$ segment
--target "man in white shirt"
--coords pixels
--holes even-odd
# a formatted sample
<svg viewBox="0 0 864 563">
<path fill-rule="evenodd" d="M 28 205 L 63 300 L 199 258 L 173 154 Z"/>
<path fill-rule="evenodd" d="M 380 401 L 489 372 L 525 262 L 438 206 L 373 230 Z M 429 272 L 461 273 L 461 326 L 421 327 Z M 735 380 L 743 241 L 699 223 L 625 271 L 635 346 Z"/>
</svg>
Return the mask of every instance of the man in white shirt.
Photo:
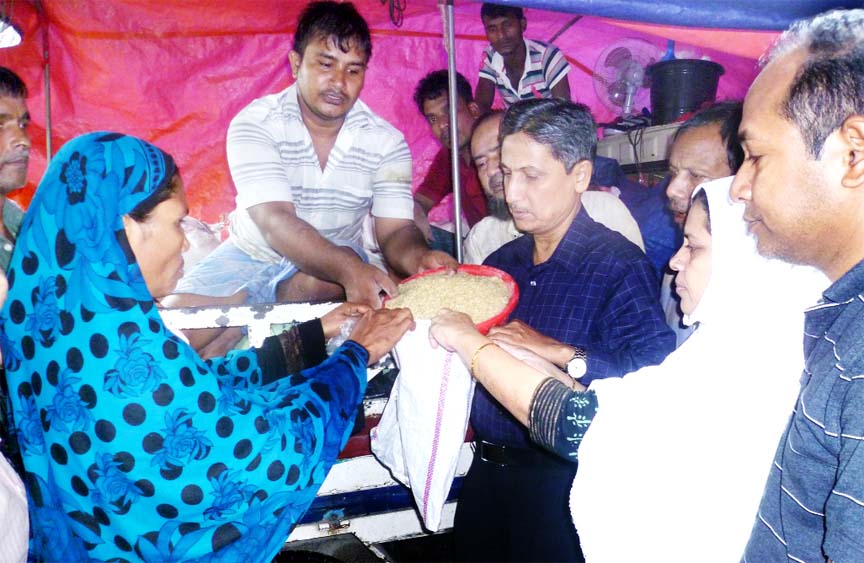
<svg viewBox="0 0 864 563">
<path fill-rule="evenodd" d="M 522 235 L 517 229 L 505 201 L 503 176 L 500 167 L 500 149 L 498 137 L 499 125 L 505 112 L 498 110 L 486 114 L 477 121 L 471 139 L 471 152 L 481 185 L 487 197 L 487 216 L 473 227 L 464 241 L 464 261 L 470 264 L 480 264 L 493 252 L 508 242 Z M 598 191 L 585 191 L 581 197 L 582 204 L 593 219 L 620 233 L 644 251 L 644 245 L 638 225 L 624 204 L 614 194 Z"/>
<path fill-rule="evenodd" d="M 397 288 L 385 270 L 368 263 L 362 244 L 362 224 L 369 214 L 373 217 L 376 242 L 388 264 L 397 274 L 408 275 L 439 266 L 455 266 L 455 260 L 444 253 L 430 250 L 414 222 L 411 182 L 411 156 L 403 135 L 358 99 L 371 53 L 369 27 L 351 3 L 311 2 L 300 16 L 289 58 L 296 83 L 282 92 L 254 100 L 231 121 L 227 142 L 228 161 L 237 191 L 237 207 L 231 218 L 230 238 L 183 277 L 174 295 L 164 300 L 166 306 L 225 305 L 279 301 L 313 301 L 343 299 L 376 307 L 381 305 L 381 293 L 394 294 Z M 219 335 L 220 330 L 190 332 L 190 343 L 199 350 Z"/>
</svg>

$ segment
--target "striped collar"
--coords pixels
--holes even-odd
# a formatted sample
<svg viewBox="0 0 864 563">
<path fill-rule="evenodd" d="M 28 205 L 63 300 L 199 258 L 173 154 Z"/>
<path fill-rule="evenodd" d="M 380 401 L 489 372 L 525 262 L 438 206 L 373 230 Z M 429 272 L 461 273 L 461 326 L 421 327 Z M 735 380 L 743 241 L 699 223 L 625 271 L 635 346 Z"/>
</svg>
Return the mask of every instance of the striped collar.
<svg viewBox="0 0 864 563">
<path fill-rule="evenodd" d="M 523 73 L 517 86 L 521 86 L 518 90 L 511 84 L 505 69 L 503 57 L 491 45 L 487 48 L 491 54 L 489 65 L 499 76 L 504 86 L 518 95 L 523 94 L 521 84 L 525 77 L 532 71 L 542 73 L 542 55 L 547 46 L 546 44 L 526 38 L 523 38 L 526 49 L 526 58 Z"/>
<path fill-rule="evenodd" d="M 864 261 L 861 261 L 832 284 L 823 294 L 826 302 L 841 303 L 846 303 L 864 293 Z"/>
</svg>

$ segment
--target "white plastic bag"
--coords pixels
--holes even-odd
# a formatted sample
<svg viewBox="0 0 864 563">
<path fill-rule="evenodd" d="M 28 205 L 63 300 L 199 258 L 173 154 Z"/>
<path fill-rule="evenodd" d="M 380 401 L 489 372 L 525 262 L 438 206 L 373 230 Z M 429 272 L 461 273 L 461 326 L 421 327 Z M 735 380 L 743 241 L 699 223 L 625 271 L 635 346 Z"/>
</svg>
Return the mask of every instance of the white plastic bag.
<svg viewBox="0 0 864 563">
<path fill-rule="evenodd" d="M 400 371 L 378 426 L 371 431 L 371 449 L 376 458 L 391 471 L 393 477 L 410 488 L 426 529 L 434 532 L 439 530 L 442 510 L 453 481 L 461 448 L 467 428 L 474 389 L 474 380 L 458 356 L 441 348 L 431 348 L 428 336 L 430 321 L 419 320 L 415 330 L 407 333 L 394 348 Z"/>
</svg>

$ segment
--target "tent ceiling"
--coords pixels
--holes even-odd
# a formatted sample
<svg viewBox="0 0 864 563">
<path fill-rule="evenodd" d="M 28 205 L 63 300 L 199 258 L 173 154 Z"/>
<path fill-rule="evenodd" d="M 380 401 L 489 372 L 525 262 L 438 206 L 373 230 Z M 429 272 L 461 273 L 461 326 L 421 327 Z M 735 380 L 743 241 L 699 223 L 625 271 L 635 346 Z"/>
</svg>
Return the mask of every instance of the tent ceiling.
<svg viewBox="0 0 864 563">
<path fill-rule="evenodd" d="M 616 19 L 668 25 L 734 29 L 765 30 L 784 30 L 795 20 L 808 17 L 832 9 L 847 8 L 860 8 L 864 3 L 860 0 L 726 0 L 720 2 L 716 0 L 495 0 L 495 3 L 612 18 Z"/>
</svg>

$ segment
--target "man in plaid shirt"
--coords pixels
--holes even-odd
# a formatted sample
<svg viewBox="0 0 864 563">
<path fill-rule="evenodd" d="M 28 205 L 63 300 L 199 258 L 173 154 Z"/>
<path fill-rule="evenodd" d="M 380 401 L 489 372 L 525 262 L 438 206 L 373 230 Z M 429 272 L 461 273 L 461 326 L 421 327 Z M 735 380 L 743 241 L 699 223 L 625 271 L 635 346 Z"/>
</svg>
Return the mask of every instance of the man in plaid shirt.
<svg viewBox="0 0 864 563">
<path fill-rule="evenodd" d="M 556 98 L 519 101 L 508 109 L 501 123 L 501 166 L 504 177 L 506 199 L 516 225 L 526 235 L 507 244 L 486 259 L 485 264 L 507 271 L 519 286 L 520 300 L 507 325 L 489 331 L 493 341 L 524 347 L 551 362 L 587 386 L 592 379 L 622 375 L 647 365 L 659 364 L 675 347 L 675 337 L 665 322 L 659 302 L 659 284 L 654 268 L 641 250 L 621 235 L 594 221 L 582 207 L 580 197 L 589 185 L 597 141 L 595 123 L 586 107 Z M 502 408 L 482 386 L 477 385 L 471 417 L 477 440 L 475 459 L 464 482 L 455 519 L 456 557 L 466 561 L 578 561 L 582 558 L 567 502 L 576 467 L 531 444 L 527 430 Z"/>
</svg>

